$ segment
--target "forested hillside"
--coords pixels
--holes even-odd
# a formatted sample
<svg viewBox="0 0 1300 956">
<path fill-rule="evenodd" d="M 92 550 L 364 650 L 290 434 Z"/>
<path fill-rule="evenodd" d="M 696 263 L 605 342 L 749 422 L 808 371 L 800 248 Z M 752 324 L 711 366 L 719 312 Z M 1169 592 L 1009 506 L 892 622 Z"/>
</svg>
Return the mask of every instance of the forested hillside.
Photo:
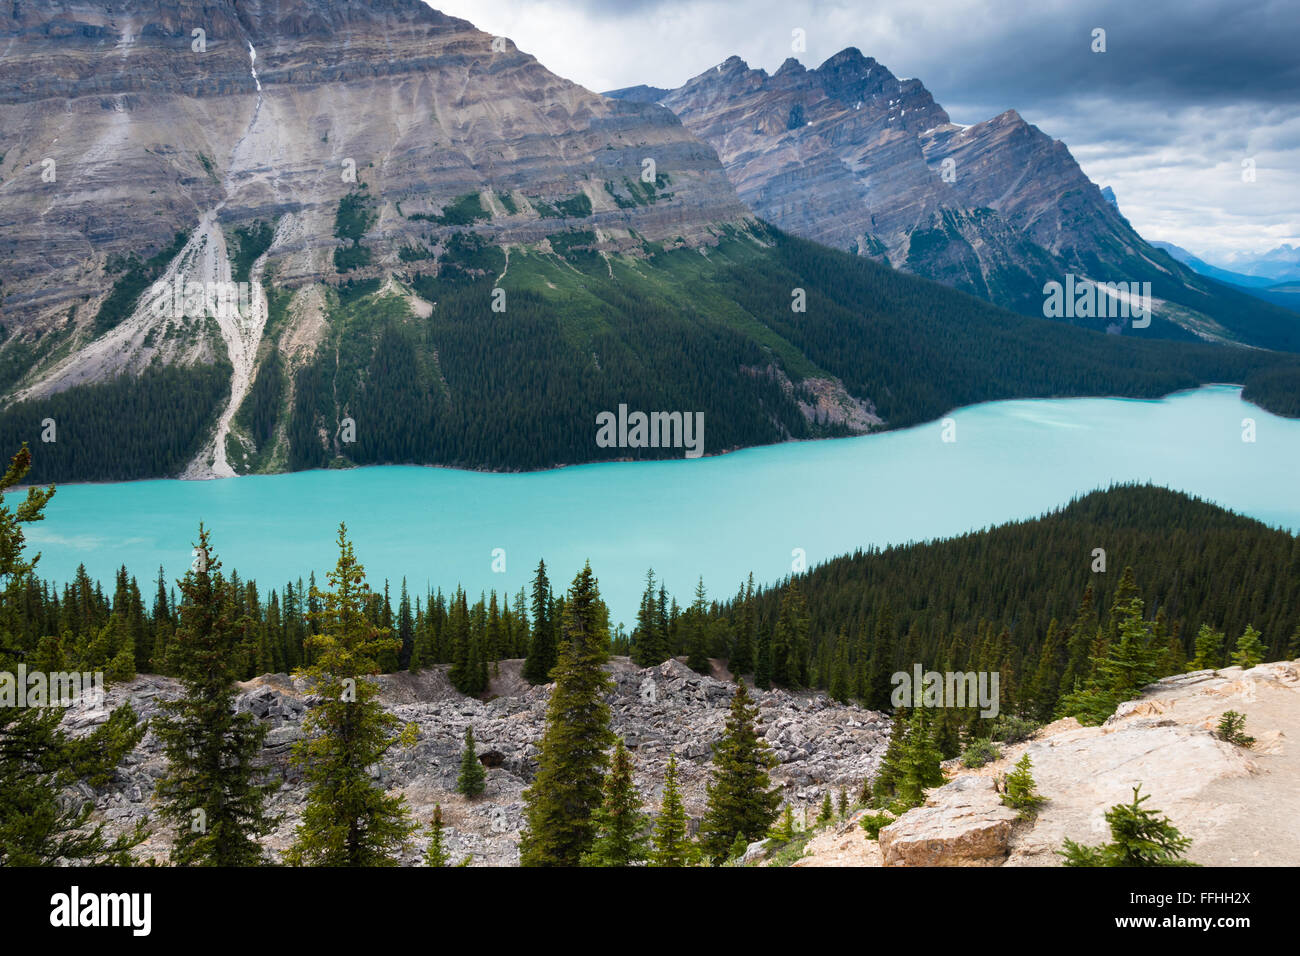
<svg viewBox="0 0 1300 956">
<path fill-rule="evenodd" d="M 704 412 L 706 453 L 799 438 L 834 436 L 916 424 L 963 405 L 1005 398 L 1110 395 L 1150 398 L 1211 381 L 1245 383 L 1247 398 L 1281 414 L 1299 414 L 1300 357 L 1267 351 L 1143 338 L 1141 331 L 1108 335 L 1010 313 L 966 294 L 764 228 L 755 235 L 733 234 L 707 253 L 646 243 L 641 257 L 601 255 L 590 232 L 556 232 L 545 249 L 513 250 L 508 269 L 501 249 L 465 238 L 448 244 L 435 264 L 416 260 L 405 287 L 358 279 L 329 292 L 329 326 L 314 358 L 288 369 L 274 346 L 265 347 L 261 370 L 235 422 L 242 439 L 230 439 L 229 456 L 243 472 L 362 464 L 415 463 L 516 471 L 621 457 L 680 457 L 682 448 L 603 448 L 595 443 L 596 414 L 626 404 L 630 410 Z M 61 441 L 36 461 L 34 480 L 105 480 L 177 474 L 216 414 L 227 365 L 157 371 L 18 403 L 0 414 L 0 441 L 39 443 L 45 418 L 59 422 Z M 290 292 L 271 290 L 270 343 L 287 333 Z M 427 319 L 415 314 L 412 295 L 433 304 Z M 103 421 L 112 407 L 117 428 Z"/>
<path fill-rule="evenodd" d="M 1158 487 L 1129 485 L 1093 492 L 1046 516 L 946 540 L 859 552 L 832 560 L 792 579 L 737 598 L 710 614 L 707 637 L 714 652 L 730 641 L 731 655 L 751 660 L 759 682 L 829 688 L 835 697 L 857 697 L 873 707 L 889 707 L 889 674 L 921 664 L 927 669 L 1000 671 L 1003 710 L 1050 719 L 1067 695 L 1097 676 L 1096 660 L 1105 657 L 1136 597 L 1146 646 L 1158 653 L 1153 677 L 1182 670 L 1189 660 L 1205 667 L 1225 665 L 1239 638 L 1253 627 L 1272 660 L 1300 655 L 1300 538 L 1185 495 Z M 1202 626 L 1219 635 L 1217 645 L 1198 645 Z M 1104 551 L 1105 571 L 1096 570 L 1100 549 Z"/>
</svg>

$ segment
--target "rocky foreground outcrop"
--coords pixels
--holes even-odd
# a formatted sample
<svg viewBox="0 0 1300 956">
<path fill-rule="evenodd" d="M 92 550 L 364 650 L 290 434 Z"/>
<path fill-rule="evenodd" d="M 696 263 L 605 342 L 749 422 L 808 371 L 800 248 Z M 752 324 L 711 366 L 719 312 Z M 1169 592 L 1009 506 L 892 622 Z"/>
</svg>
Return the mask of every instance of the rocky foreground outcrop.
<svg viewBox="0 0 1300 956">
<path fill-rule="evenodd" d="M 954 769 L 949 783 L 928 793 L 926 803 L 880 831 L 879 845 L 866 840 L 856 818 L 812 840 L 802 865 L 978 865 L 1059 866 L 1058 851 L 1067 837 L 1085 845 L 1110 842 L 1104 814 L 1112 805 L 1131 800 L 1135 785 L 1151 798 L 1147 806 L 1166 815 L 1192 842 L 1187 858 L 1202 865 L 1300 865 L 1300 755 L 1290 741 L 1300 735 L 1300 661 L 1271 663 L 1248 669 L 1205 670 L 1163 679 L 1148 687 L 1140 698 L 1126 703 L 1101 727 L 1082 727 L 1072 717 L 1044 727 L 1028 742 L 1005 748 L 1001 759 L 977 770 Z M 1030 754 L 1034 779 L 1046 802 L 1033 821 L 1018 821 L 999 799 L 1003 777 L 1024 752 Z M 1221 715 L 1230 709 L 1246 715 L 1246 732 L 1258 738 L 1250 749 L 1225 742 L 1214 733 Z"/>
<path fill-rule="evenodd" d="M 436 803 L 443 807 L 449 851 L 457 861 L 469 855 L 474 866 L 517 864 L 524 791 L 535 772 L 550 685 L 532 687 L 520 678 L 521 661 L 502 661 L 484 702 L 454 691 L 441 668 L 379 677 L 385 707 L 399 719 L 420 728 L 415 745 L 394 748 L 373 775 L 389 792 L 404 794 L 417 821 L 427 825 Z M 651 811 L 657 810 L 662 794 L 663 771 L 670 753 L 677 757 L 685 807 L 694 827 L 703 813 L 713 742 L 720 736 L 732 691 L 730 682 L 697 674 L 675 659 L 644 670 L 624 658 L 614 658 L 608 668 L 615 683 L 609 698 L 613 726 L 634 756 L 637 786 Z M 818 804 L 827 790 L 856 790 L 876 769 L 888 744 L 889 720 L 883 714 L 833 702 L 822 694 L 756 691 L 763 733 L 780 763 L 772 774 L 799 815 Z M 301 774 L 289 761 L 309 701 L 307 685 L 284 674 L 262 676 L 244 685 L 236 706 L 270 725 L 264 755 L 272 776 L 284 782 L 270 804 L 285 817 L 266 843 L 274 857 L 291 845 L 305 797 Z M 96 798 L 97 816 L 115 830 L 124 829 L 153 812 L 155 783 L 167 765 L 151 730 L 99 793 L 85 786 L 81 796 Z M 106 719 L 110 708 L 129 700 L 142 720 L 157 714 L 160 702 L 178 695 L 179 683 L 166 677 L 144 676 L 108 691 L 105 710 L 71 710 L 64 722 L 75 730 L 87 730 Z M 473 726 L 481 762 L 487 767 L 486 793 L 470 801 L 455 792 L 465 727 Z M 170 834 L 159 824 L 142 853 L 165 861 Z M 418 864 L 427 842 L 423 830 L 412 843 L 405 863 Z"/>
</svg>

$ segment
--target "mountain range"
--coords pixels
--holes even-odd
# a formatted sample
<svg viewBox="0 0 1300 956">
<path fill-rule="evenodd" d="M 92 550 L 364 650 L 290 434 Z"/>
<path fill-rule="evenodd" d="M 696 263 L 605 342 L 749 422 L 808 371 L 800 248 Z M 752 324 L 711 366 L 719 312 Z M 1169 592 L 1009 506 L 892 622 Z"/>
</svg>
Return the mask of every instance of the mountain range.
<svg viewBox="0 0 1300 956">
<path fill-rule="evenodd" d="M 65 3 L 37 0 L 0 9 L 0 396 L 0 443 L 37 448 L 32 480 L 118 480 L 165 475 L 199 477 L 396 461 L 511 470 L 626 457 L 680 457 L 681 449 L 599 447 L 595 416 L 620 408 L 704 413 L 707 453 L 796 438 L 857 434 L 930 420 L 957 406 L 996 398 L 1112 394 L 1153 397 L 1208 381 L 1245 382 L 1248 397 L 1284 414 L 1300 414 L 1299 362 L 1289 355 L 1196 342 L 1195 338 L 1297 348 L 1294 316 L 1205 280 L 1143 243 L 1056 144 L 1011 113 L 967 130 L 954 126 L 922 88 L 847 50 L 814 72 L 790 63 L 771 78 L 735 60 L 671 93 L 605 98 L 557 76 L 512 44 L 413 0 L 293 0 Z M 1042 277 L 1071 267 L 1083 275 L 1158 281 L 1153 326 L 1107 335 L 1041 319 Z M 855 178 L 835 148 L 851 139 L 869 176 Z M 930 276 L 1030 314 L 1018 315 L 920 276 Z M 853 248 L 866 207 L 877 225 Z M 956 185 L 932 171 L 955 160 Z"/>
<path fill-rule="evenodd" d="M 1300 337 L 1292 316 L 1206 279 L 1143 240 L 1119 211 L 1116 200 L 1089 180 L 1065 146 L 1023 119 L 1013 108 L 969 127 L 954 123 L 918 78 L 897 78 L 887 67 L 850 46 L 811 70 L 791 57 L 772 75 L 733 56 L 674 90 L 634 87 L 605 94 L 626 101 L 662 103 L 716 150 L 741 198 L 762 218 L 797 235 L 947 284 L 1022 313 L 1043 316 L 1044 284 L 1071 274 L 1101 282 L 1151 282 L 1155 320 L 1149 334 L 1297 350 Z M 1106 319 L 1076 319 L 1081 324 L 1105 330 Z"/>
</svg>

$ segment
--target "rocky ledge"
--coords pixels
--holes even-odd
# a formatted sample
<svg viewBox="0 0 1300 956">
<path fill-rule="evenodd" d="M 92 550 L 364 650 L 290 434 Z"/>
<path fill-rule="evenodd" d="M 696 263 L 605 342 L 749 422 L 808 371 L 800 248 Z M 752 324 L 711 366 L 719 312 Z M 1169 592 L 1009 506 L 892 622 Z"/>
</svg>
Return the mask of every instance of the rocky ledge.
<svg viewBox="0 0 1300 956">
<path fill-rule="evenodd" d="M 420 730 L 414 746 L 394 748 L 372 773 L 388 792 L 404 794 L 418 822 L 428 824 L 435 804 L 441 804 L 448 827 L 445 838 L 454 860 L 470 857 L 473 865 L 517 864 L 523 793 L 535 771 L 550 685 L 531 687 L 520 676 L 522 660 L 501 661 L 484 700 L 462 696 L 450 686 L 444 668 L 380 676 L 381 698 L 387 710 Z M 608 667 L 615 686 L 609 697 L 613 728 L 624 739 L 636 762 L 636 782 L 650 812 L 658 809 L 665 765 L 670 755 L 677 756 L 684 801 L 694 829 L 703 813 L 713 743 L 720 736 L 732 691 L 728 673 L 716 662 L 713 676 L 698 675 L 676 659 L 642 670 L 626 658 L 613 658 Z M 772 775 L 801 818 L 806 807 L 814 813 L 825 792 L 844 788 L 853 793 L 877 767 L 888 744 L 889 720 L 884 714 L 834 702 L 823 694 L 757 691 L 762 731 L 779 762 Z M 301 775 L 289 759 L 310 699 L 307 684 L 285 674 L 261 676 L 243 685 L 235 706 L 270 725 L 263 752 L 269 774 L 284 783 L 270 802 L 274 811 L 285 814 L 278 829 L 265 840 L 274 859 L 289 847 L 305 801 Z M 156 736 L 150 730 L 107 785 L 97 792 L 84 786 L 81 796 L 96 799 L 97 815 L 114 831 L 126 829 L 155 810 L 154 785 L 167 767 Z M 129 701 L 142 721 L 158 714 L 160 702 L 177 697 L 180 684 L 166 677 L 144 676 L 109 690 L 103 710 L 71 709 L 64 722 L 75 732 L 85 732 L 104 721 L 113 707 Z M 465 727 L 472 726 L 487 775 L 486 793 L 471 801 L 455 792 Z M 172 836 L 159 823 L 140 853 L 164 861 Z M 421 861 L 427 838 L 421 829 L 404 860 L 413 865 Z"/>
</svg>

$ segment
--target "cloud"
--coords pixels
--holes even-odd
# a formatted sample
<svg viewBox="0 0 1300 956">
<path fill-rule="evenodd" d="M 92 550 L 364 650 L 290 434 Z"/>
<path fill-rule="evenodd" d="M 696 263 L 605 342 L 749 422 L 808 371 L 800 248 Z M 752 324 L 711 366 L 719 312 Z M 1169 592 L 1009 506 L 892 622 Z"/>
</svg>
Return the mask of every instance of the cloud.
<svg viewBox="0 0 1300 956">
<path fill-rule="evenodd" d="M 813 67 L 846 46 L 856 46 L 901 76 L 919 77 L 956 122 L 972 123 L 1012 108 L 1069 147 L 1091 178 L 1115 189 L 1122 209 L 1144 236 L 1177 242 L 1213 260 L 1243 249 L 1263 250 L 1300 237 L 1300 56 L 1300 6 L 1292 0 L 1183 0 L 1179 4 L 1136 3 L 1131 0 L 1042 0 L 1034 5 L 992 0 L 877 0 L 870 4 L 832 0 L 581 0 L 435 0 L 433 6 L 512 40 L 556 72 L 596 91 L 640 84 L 673 88 L 734 54 L 772 72 L 790 55 Z M 1241 160 L 1255 159 L 1256 182 L 1241 182 Z M 1093 53 L 1093 30 L 1105 30 L 1105 53 Z M 792 51 L 792 33 L 804 30 L 806 51 Z"/>
</svg>

